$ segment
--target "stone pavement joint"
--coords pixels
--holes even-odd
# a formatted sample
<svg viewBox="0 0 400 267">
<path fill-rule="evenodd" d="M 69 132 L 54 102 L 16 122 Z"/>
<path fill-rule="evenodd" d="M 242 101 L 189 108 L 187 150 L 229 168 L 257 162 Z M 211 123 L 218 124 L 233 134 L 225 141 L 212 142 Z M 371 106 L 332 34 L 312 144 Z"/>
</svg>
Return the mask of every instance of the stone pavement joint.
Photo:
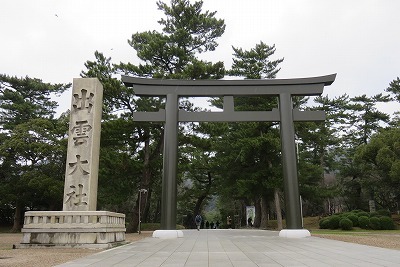
<svg viewBox="0 0 400 267">
<path fill-rule="evenodd" d="M 220 229 L 218 230 L 184 230 L 184 237 L 175 239 L 146 238 L 127 245 L 111 249 L 63 264 L 57 267 L 84 267 L 88 266 L 105 267 L 111 266 L 170 267 L 186 266 L 191 267 L 202 267 L 206 266 L 225 267 L 232 266 L 245 267 L 302 266 L 314 267 L 333 266 L 400 266 L 400 251 L 343 242 L 315 237 L 299 238 L 286 238 L 278 237 L 279 233 L 275 231 L 254 230 L 246 229 L 239 230 L 229 229 Z"/>
</svg>

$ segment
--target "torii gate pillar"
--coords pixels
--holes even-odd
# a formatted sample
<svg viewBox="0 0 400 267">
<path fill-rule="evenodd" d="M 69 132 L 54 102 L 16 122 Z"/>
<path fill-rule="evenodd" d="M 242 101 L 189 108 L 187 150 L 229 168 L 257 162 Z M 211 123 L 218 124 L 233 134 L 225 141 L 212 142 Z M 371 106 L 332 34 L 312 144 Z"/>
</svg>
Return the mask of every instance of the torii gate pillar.
<svg viewBox="0 0 400 267">
<path fill-rule="evenodd" d="M 176 229 L 177 187 L 176 179 L 177 175 L 178 139 L 178 98 L 176 94 L 167 94 L 166 113 L 164 136 L 163 170 L 162 191 L 161 216 L 161 228 L 169 230 Z"/>
<path fill-rule="evenodd" d="M 301 206 L 298 182 L 297 163 L 295 147 L 295 136 L 292 112 L 284 112 L 293 108 L 292 101 L 290 94 L 281 94 L 279 98 L 280 122 L 280 130 L 282 153 L 282 158 L 283 170 L 285 195 L 286 211 L 286 217 L 291 219 L 286 221 L 286 227 L 289 229 L 301 229 L 302 227 Z"/>
</svg>

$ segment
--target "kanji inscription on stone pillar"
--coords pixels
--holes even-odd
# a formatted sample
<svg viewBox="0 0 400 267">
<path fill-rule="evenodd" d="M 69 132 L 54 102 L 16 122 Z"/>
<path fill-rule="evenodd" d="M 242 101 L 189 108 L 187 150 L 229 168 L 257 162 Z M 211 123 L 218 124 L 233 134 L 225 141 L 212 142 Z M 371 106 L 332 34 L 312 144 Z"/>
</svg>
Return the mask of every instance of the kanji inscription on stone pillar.
<svg viewBox="0 0 400 267">
<path fill-rule="evenodd" d="M 72 99 L 71 103 L 69 133 L 67 159 L 65 178 L 63 206 L 63 211 L 95 211 L 97 203 L 98 173 L 99 159 L 100 141 L 101 121 L 102 105 L 103 87 L 97 78 L 78 78 L 73 80 Z"/>
</svg>

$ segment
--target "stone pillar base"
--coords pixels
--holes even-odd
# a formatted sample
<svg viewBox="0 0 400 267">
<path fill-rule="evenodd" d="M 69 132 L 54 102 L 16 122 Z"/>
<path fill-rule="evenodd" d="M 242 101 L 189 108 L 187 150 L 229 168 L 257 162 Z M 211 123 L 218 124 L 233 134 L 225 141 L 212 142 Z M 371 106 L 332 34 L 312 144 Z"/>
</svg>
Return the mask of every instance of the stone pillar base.
<svg viewBox="0 0 400 267">
<path fill-rule="evenodd" d="M 310 232 L 308 230 L 304 229 L 284 229 L 279 232 L 279 237 L 290 238 L 302 238 L 311 236 Z"/>
<path fill-rule="evenodd" d="M 184 237 L 183 232 L 180 230 L 158 230 L 154 231 L 152 236 L 155 238 L 166 239 L 171 239 L 180 238 Z"/>
<path fill-rule="evenodd" d="M 108 248 L 119 244 L 124 243 L 126 230 L 125 225 L 125 215 L 123 214 L 105 211 L 31 211 L 25 213 L 25 217 L 24 226 L 22 230 L 23 236 L 20 244 L 15 246 L 16 248 L 37 247 L 74 247 L 97 248 Z"/>
</svg>

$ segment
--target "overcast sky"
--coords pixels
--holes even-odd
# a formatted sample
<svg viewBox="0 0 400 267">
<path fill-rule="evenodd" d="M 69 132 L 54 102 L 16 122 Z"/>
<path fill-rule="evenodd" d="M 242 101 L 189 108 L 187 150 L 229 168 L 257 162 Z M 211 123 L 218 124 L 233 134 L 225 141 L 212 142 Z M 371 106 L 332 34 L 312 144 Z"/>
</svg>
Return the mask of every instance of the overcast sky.
<svg viewBox="0 0 400 267">
<path fill-rule="evenodd" d="M 394 0 L 208 0 L 204 0 L 203 10 L 217 11 L 216 17 L 226 20 L 226 33 L 218 40 L 219 46 L 216 51 L 209 54 L 206 58 L 211 61 L 224 61 L 227 68 L 231 65 L 232 52 L 231 45 L 249 50 L 261 41 L 271 45 L 276 44 L 276 53 L 272 59 L 285 58 L 277 78 L 290 78 L 311 77 L 337 73 L 336 81 L 330 86 L 325 88 L 324 95 L 337 96 L 347 93 L 351 96 L 366 94 L 370 96 L 383 92 L 390 82 L 400 75 L 400 0 Z M 133 33 L 151 30 L 160 30 L 160 26 L 157 22 L 164 14 L 156 8 L 156 0 L 7 0 L 0 3 L 0 73 L 21 77 L 26 75 L 41 79 L 46 82 L 69 83 L 84 70 L 84 61 L 93 60 L 96 49 L 112 59 L 113 63 L 124 62 L 139 63 L 132 48 L 128 45 L 127 41 Z M 62 109 L 68 109 L 70 104 L 70 94 L 65 94 L 60 101 Z M 390 113 L 400 108 L 398 104 L 384 105 L 385 110 Z"/>
</svg>

